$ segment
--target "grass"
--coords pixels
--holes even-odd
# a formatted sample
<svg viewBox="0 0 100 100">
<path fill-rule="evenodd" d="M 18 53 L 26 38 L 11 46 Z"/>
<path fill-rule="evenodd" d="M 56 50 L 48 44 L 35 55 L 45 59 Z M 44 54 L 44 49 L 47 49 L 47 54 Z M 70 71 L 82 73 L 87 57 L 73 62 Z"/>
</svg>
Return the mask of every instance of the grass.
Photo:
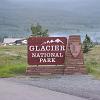
<svg viewBox="0 0 100 100">
<path fill-rule="evenodd" d="M 0 77 L 4 78 L 7 77 L 13 77 L 17 75 L 24 75 L 26 70 L 27 64 L 27 46 L 7 46 L 3 47 L 5 46 L 0 46 Z M 85 63 L 88 73 L 95 75 L 98 78 L 100 78 L 100 45 L 98 46 L 96 46 L 93 48 L 92 49 L 88 54 L 85 54 Z"/>
<path fill-rule="evenodd" d="M 90 50 L 88 54 L 85 54 L 85 63 L 88 73 L 89 73 L 97 77 L 98 78 L 100 78 L 100 45 L 97 46 L 93 47 L 95 48 L 92 48 L 91 52 Z"/>
<path fill-rule="evenodd" d="M 26 66 L 27 68 L 27 63 L 26 54 L 27 50 L 26 46 L 9 46 L 3 47 L 4 46 L 0 47 L 0 77 L 6 78 L 4 77 L 10 77 L 22 74 L 25 74 Z"/>
</svg>

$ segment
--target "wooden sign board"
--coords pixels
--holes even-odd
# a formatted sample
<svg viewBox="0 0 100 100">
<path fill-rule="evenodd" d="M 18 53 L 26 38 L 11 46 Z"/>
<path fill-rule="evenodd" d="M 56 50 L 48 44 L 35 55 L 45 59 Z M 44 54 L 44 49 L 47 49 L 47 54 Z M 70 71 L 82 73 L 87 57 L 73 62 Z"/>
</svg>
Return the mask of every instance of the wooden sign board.
<svg viewBox="0 0 100 100">
<path fill-rule="evenodd" d="M 28 64 L 31 65 L 60 65 L 64 64 L 65 59 L 65 55 L 67 40 L 67 38 L 63 37 L 30 37 L 28 40 Z"/>
</svg>

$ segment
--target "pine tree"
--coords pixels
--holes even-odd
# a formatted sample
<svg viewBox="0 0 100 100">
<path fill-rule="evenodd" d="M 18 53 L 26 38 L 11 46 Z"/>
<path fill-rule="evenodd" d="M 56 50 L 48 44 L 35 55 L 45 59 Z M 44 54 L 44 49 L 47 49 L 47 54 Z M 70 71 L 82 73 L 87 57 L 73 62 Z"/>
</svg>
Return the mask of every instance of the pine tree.
<svg viewBox="0 0 100 100">
<path fill-rule="evenodd" d="M 83 53 L 86 53 L 91 50 L 91 49 L 94 45 L 90 37 L 86 34 L 85 38 L 83 42 Z"/>
</svg>

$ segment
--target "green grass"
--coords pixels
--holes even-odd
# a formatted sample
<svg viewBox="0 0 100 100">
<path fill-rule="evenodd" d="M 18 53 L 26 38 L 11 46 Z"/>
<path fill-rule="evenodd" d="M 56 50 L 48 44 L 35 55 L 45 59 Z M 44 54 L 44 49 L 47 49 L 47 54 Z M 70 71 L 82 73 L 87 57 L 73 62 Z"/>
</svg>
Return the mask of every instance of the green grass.
<svg viewBox="0 0 100 100">
<path fill-rule="evenodd" d="M 85 63 L 88 73 L 89 73 L 97 77 L 98 78 L 100 78 L 100 45 L 97 45 L 99 46 L 94 46 L 96 47 L 92 48 L 91 52 L 90 50 L 89 53 L 85 54 Z"/>
<path fill-rule="evenodd" d="M 0 77 L 4 77 L 2 78 L 9 77 L 13 77 L 19 75 L 25 75 L 25 73 L 27 65 L 27 46 L 7 46 L 3 47 L 5 46 L 0 46 Z M 89 73 L 96 76 L 98 78 L 100 78 L 100 46 L 96 46 L 87 54 L 85 54 L 85 65 L 87 69 L 88 73 Z"/>
<path fill-rule="evenodd" d="M 9 46 L 3 47 L 4 46 L 0 47 L 0 77 L 4 77 L 2 78 L 6 77 L 10 77 L 22 74 L 25 74 L 25 72 L 27 65 L 27 61 L 26 57 L 27 47 L 25 46 Z"/>
</svg>

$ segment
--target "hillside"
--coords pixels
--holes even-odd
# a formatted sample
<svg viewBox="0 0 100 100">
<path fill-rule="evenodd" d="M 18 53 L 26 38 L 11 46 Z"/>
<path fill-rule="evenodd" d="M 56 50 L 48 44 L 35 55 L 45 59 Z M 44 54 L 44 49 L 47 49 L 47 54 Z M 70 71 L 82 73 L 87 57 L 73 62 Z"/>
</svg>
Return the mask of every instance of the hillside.
<svg viewBox="0 0 100 100">
<path fill-rule="evenodd" d="M 100 9 L 100 1 L 98 0 L 41 0 L 43 1 L 39 0 L 1 0 L 0 3 L 0 36 L 3 35 L 7 35 L 10 37 L 25 37 L 29 35 L 30 33 L 30 29 L 31 25 L 37 23 L 37 22 L 41 24 L 44 28 L 48 29 L 50 33 L 53 32 L 67 32 L 66 34 L 74 34 L 80 33 L 82 36 L 82 34 L 86 34 L 87 32 L 92 36 L 97 33 L 96 38 L 99 38 L 100 40 Z"/>
</svg>

